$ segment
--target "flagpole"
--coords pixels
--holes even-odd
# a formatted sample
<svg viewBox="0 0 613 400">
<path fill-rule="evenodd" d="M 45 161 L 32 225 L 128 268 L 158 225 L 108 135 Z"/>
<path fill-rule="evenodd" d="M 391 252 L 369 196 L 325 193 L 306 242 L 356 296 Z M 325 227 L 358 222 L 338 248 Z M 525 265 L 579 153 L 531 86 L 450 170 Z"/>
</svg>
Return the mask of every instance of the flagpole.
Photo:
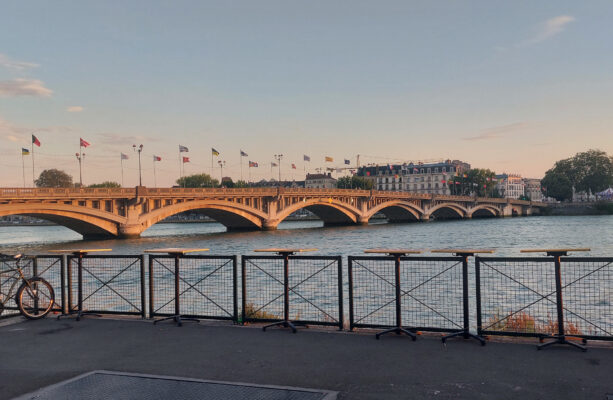
<svg viewBox="0 0 613 400">
<path fill-rule="evenodd" d="M 248 171 L 248 181 L 250 184 L 251 180 L 251 167 L 249 164 Z"/>
<path fill-rule="evenodd" d="M 157 188 L 156 173 L 156 161 L 154 157 L 153 161 L 153 165 L 154 179 L 154 188 Z"/>
<path fill-rule="evenodd" d="M 83 159 L 82 152 L 82 146 L 80 141 L 80 148 L 79 153 L 80 155 L 79 160 L 79 164 L 80 188 L 82 188 L 82 157 Z"/>
<path fill-rule="evenodd" d="M 241 153 L 240 158 L 240 169 L 241 181 L 243 181 L 243 174 L 242 159 L 243 157 Z M 241 151 L 242 153 L 242 150 Z"/>
<path fill-rule="evenodd" d="M 23 180 L 23 184 L 24 188 L 26 187 L 25 176 L 25 161 L 23 151 L 22 152 L 22 168 Z"/>
<path fill-rule="evenodd" d="M 35 187 L 35 172 L 34 153 L 34 144 L 32 140 L 31 146 L 32 164 L 32 179 L 33 187 Z M 25 179 L 24 181 L 24 188 L 25 186 Z"/>
<path fill-rule="evenodd" d="M 121 186 L 124 187 L 124 177 L 123 160 L 123 154 L 120 154 L 121 166 Z"/>
</svg>

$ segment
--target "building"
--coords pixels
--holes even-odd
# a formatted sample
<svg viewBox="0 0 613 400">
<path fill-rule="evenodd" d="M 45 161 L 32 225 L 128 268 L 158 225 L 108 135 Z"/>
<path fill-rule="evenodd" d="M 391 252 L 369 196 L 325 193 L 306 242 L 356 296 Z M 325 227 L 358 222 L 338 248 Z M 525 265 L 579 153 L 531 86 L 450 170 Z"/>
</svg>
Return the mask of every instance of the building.
<svg viewBox="0 0 613 400">
<path fill-rule="evenodd" d="M 543 201 L 543 196 L 541 188 L 541 180 L 533 178 L 524 178 L 524 192 L 526 197 L 533 201 Z"/>
<path fill-rule="evenodd" d="M 497 183 L 496 187 L 501 197 L 505 198 L 518 199 L 521 197 L 525 196 L 525 187 L 524 180 L 521 175 L 515 174 L 508 174 L 504 173 L 502 174 L 496 175 Z M 540 187 L 540 181 L 539 183 L 539 189 Z"/>
<path fill-rule="evenodd" d="M 447 195 L 451 194 L 447 181 L 453 177 L 462 174 L 471 168 L 470 164 L 457 160 L 446 160 L 446 161 L 435 163 L 407 163 L 399 165 L 373 166 L 362 167 L 358 169 L 357 175 L 373 181 L 373 188 L 377 190 L 408 191 L 407 192 Z"/>
<path fill-rule="evenodd" d="M 307 174 L 305 181 L 305 188 L 319 188 L 332 189 L 337 187 L 337 180 L 331 176 L 331 172 L 327 174 Z"/>
</svg>

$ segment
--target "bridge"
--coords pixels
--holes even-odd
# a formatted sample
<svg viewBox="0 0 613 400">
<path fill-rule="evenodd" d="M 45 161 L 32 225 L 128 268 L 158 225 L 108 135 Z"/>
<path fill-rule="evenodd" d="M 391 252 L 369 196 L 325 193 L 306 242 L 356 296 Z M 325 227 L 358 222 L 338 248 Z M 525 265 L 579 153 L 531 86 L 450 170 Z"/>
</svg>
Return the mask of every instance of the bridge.
<svg viewBox="0 0 613 400">
<path fill-rule="evenodd" d="M 421 194 L 406 192 L 342 189 L 262 188 L 219 189 L 202 188 L 135 188 L 0 188 L 0 217 L 10 215 L 24 215 L 48 220 L 71 229 L 81 234 L 87 239 L 121 237 L 137 237 L 152 225 L 178 213 L 195 210 L 225 225 L 228 230 L 275 230 L 280 222 L 298 210 L 307 209 L 323 220 L 325 226 L 337 225 L 366 224 L 376 214 L 381 213 L 391 222 L 427 221 L 431 219 L 454 219 L 485 217 L 526 216 L 539 211 L 546 204 L 521 200 Z"/>
</svg>

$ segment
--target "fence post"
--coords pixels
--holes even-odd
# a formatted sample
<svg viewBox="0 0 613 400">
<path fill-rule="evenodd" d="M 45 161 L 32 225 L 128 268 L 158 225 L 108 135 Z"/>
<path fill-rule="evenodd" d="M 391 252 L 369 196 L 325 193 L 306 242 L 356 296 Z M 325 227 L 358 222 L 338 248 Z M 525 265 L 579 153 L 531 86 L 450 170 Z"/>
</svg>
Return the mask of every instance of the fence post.
<svg viewBox="0 0 613 400">
<path fill-rule="evenodd" d="M 233 279 L 233 321 L 234 323 L 238 323 L 238 305 L 237 278 L 237 255 L 233 255 L 232 257 Z"/>
<path fill-rule="evenodd" d="M 354 325 L 354 316 L 353 293 L 353 256 L 348 256 L 348 274 L 349 296 L 349 324 L 350 322 L 349 329 L 351 331 L 353 331 Z"/>
<path fill-rule="evenodd" d="M 477 319 L 477 334 L 480 335 L 482 334 L 482 312 L 480 282 L 480 257 L 476 255 L 475 260 L 475 280 L 476 288 L 475 286 L 476 293 L 476 297 Z"/>
<path fill-rule="evenodd" d="M 155 314 L 154 303 L 154 275 L 153 266 L 154 256 L 149 255 L 151 256 L 147 257 L 149 258 L 149 316 L 150 318 L 154 318 Z"/>
<path fill-rule="evenodd" d="M 241 257 L 241 279 L 242 301 L 242 314 L 241 323 L 243 324 L 245 323 L 246 315 L 246 260 L 244 255 L 242 256 Z"/>
<path fill-rule="evenodd" d="M 66 294 L 66 255 L 61 255 L 60 262 L 60 277 L 61 285 L 60 283 L 61 297 L 61 313 L 65 315 L 67 313 Z"/>
<path fill-rule="evenodd" d="M 342 267 L 342 256 L 338 256 L 337 260 L 338 262 L 338 285 L 339 307 L 339 330 L 343 330 L 344 313 L 343 308 L 343 290 Z"/>
<path fill-rule="evenodd" d="M 141 302 L 141 314 L 143 319 L 147 318 L 146 307 L 146 300 L 145 295 L 146 297 L 145 280 L 145 256 L 141 254 L 140 259 L 140 280 Z"/>
<path fill-rule="evenodd" d="M 38 258 L 39 257 L 35 256 L 32 261 L 32 275 L 33 277 L 37 277 L 38 275 Z M 34 306 L 35 309 L 37 314 L 38 314 L 39 304 L 38 297 L 35 297 Z"/>
<path fill-rule="evenodd" d="M 67 255 L 63 255 L 66 257 L 67 261 L 67 289 L 68 303 L 68 307 L 67 314 L 70 314 L 73 310 L 73 295 L 72 272 L 72 257 L 71 257 Z"/>
</svg>

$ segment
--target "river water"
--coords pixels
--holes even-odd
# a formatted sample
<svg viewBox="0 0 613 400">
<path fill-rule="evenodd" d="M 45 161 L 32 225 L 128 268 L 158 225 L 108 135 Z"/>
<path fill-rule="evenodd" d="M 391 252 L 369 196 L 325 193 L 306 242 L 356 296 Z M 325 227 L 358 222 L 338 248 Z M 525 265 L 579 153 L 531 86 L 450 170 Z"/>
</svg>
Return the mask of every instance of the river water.
<svg viewBox="0 0 613 400">
<path fill-rule="evenodd" d="M 152 226 L 138 239 L 83 241 L 79 234 L 60 226 L 10 226 L 0 227 L 0 251 L 9 252 L 21 251 L 30 254 L 43 253 L 52 249 L 79 247 L 95 248 L 99 247 L 112 248 L 114 254 L 140 254 L 146 249 L 166 247 L 185 247 L 210 248 L 210 254 L 250 254 L 254 249 L 270 247 L 297 247 L 318 249 L 317 255 L 361 255 L 365 248 L 402 248 L 419 249 L 462 248 L 487 248 L 496 250 L 496 255 L 519 256 L 519 249 L 538 248 L 583 247 L 591 248 L 590 256 L 613 256 L 613 216 L 535 216 L 518 218 L 455 220 L 400 224 L 377 223 L 366 226 L 323 227 L 321 221 L 282 222 L 277 231 L 226 232 L 223 225 L 215 223 L 165 223 Z"/>
</svg>

